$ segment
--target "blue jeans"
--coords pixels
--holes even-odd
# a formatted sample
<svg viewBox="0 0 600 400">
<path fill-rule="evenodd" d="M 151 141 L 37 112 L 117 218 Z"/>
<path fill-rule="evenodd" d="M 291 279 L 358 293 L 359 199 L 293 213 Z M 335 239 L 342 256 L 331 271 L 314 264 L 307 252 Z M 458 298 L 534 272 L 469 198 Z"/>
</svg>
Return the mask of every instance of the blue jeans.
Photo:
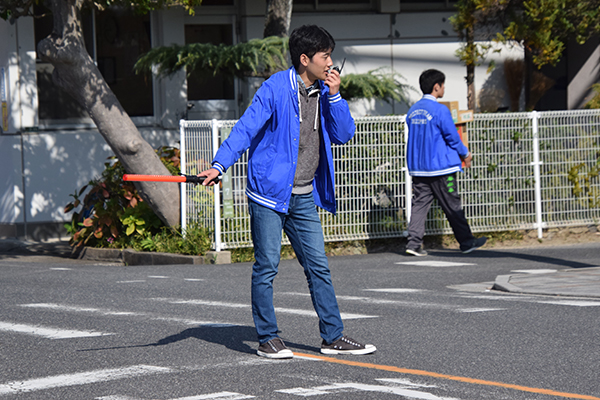
<svg viewBox="0 0 600 400">
<path fill-rule="evenodd" d="M 322 227 L 314 201 L 313 193 L 301 195 L 292 195 L 289 208 L 286 214 L 275 211 L 249 200 L 249 211 L 251 219 L 251 228 L 256 262 L 253 266 L 251 295 L 253 316 L 259 342 L 264 343 L 277 337 L 278 330 L 273 301 L 273 281 L 277 273 L 280 260 L 282 229 L 287 234 L 298 260 L 303 267 L 314 308 L 319 318 L 319 327 L 321 336 L 328 344 L 342 337 L 343 326 L 332 282 L 324 247 Z"/>
</svg>

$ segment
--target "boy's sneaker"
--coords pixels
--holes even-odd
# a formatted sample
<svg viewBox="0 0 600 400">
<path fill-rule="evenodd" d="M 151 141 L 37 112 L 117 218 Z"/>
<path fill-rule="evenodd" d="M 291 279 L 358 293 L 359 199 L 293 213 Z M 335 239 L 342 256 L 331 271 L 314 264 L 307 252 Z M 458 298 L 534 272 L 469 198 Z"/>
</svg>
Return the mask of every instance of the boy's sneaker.
<svg viewBox="0 0 600 400">
<path fill-rule="evenodd" d="M 476 238 L 472 243 L 470 247 L 464 247 L 464 249 L 461 245 L 461 249 L 462 253 L 469 253 L 485 245 L 486 241 L 487 241 L 487 237 L 483 237 L 479 238 Z"/>
<path fill-rule="evenodd" d="M 280 359 L 293 358 L 293 354 L 291 350 L 288 349 L 281 338 L 277 337 L 262 344 L 258 347 L 257 354 L 263 357 L 275 359 Z"/>
<path fill-rule="evenodd" d="M 413 249 L 407 248 L 405 252 L 410 255 L 417 256 L 427 256 L 428 253 L 420 247 L 416 249 Z"/>
<path fill-rule="evenodd" d="M 321 349 L 321 353 L 326 354 L 350 354 L 359 355 L 368 354 L 372 353 L 376 351 L 376 347 L 370 344 L 366 344 L 366 345 L 359 343 L 353 339 L 346 336 L 342 336 L 341 338 L 334 342 L 328 345 L 325 341 L 322 342 Z"/>
</svg>

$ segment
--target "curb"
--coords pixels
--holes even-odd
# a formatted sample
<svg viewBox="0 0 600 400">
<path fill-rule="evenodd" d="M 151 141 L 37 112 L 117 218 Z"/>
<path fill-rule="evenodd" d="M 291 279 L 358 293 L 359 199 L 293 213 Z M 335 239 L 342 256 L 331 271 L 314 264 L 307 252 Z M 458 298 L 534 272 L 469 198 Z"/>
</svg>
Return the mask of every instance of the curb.
<svg viewBox="0 0 600 400">
<path fill-rule="evenodd" d="M 492 290 L 497 290 L 506 292 L 523 293 L 522 289 L 510 283 L 511 275 L 501 275 L 496 277 Z"/>
<path fill-rule="evenodd" d="M 534 274 L 530 275 L 526 274 L 502 275 L 497 276 L 491 289 L 510 293 L 521 294 L 554 296 L 569 297 L 592 298 L 600 298 L 600 267 L 588 267 L 586 268 L 560 270 L 552 273 L 542 274 Z"/>
<path fill-rule="evenodd" d="M 125 249 L 125 250 L 84 247 L 83 249 L 78 249 L 73 252 L 73 258 L 84 260 L 98 261 L 119 262 L 127 266 L 142 265 L 161 265 L 184 264 L 202 265 L 207 264 L 231 264 L 231 253 L 228 251 L 210 251 L 204 256 L 194 256 L 168 253 L 146 252 L 141 252 Z"/>
</svg>

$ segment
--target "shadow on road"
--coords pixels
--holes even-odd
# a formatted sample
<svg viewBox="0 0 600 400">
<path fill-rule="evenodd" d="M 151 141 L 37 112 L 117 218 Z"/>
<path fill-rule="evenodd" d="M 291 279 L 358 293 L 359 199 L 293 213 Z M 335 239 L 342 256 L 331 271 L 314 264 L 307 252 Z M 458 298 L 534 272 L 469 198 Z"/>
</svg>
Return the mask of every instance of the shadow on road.
<svg viewBox="0 0 600 400">
<path fill-rule="evenodd" d="M 539 254 L 529 254 L 512 251 L 499 251 L 480 249 L 472 253 L 468 254 L 463 254 L 458 251 L 453 252 L 449 251 L 444 251 L 428 250 L 428 253 L 433 256 L 443 257 L 447 259 L 458 258 L 465 259 L 466 257 L 476 259 L 506 259 L 511 258 L 542 263 L 548 265 L 554 265 L 558 267 L 571 268 L 582 268 L 597 267 L 597 264 L 592 264 L 566 259 L 541 255 Z M 407 255 L 407 257 L 415 257 Z"/>
<path fill-rule="evenodd" d="M 192 338 L 221 345 L 227 348 L 238 352 L 250 354 L 256 354 L 256 349 L 250 346 L 245 342 L 254 342 L 258 348 L 255 328 L 251 326 L 231 325 L 202 325 L 202 326 L 186 329 L 179 333 L 171 335 L 152 343 L 140 345 L 122 346 L 80 350 L 78 351 L 88 351 L 109 350 L 163 346 L 175 343 L 184 340 Z M 286 345 L 292 349 L 307 351 L 320 352 L 319 348 L 291 342 L 284 339 Z"/>
</svg>

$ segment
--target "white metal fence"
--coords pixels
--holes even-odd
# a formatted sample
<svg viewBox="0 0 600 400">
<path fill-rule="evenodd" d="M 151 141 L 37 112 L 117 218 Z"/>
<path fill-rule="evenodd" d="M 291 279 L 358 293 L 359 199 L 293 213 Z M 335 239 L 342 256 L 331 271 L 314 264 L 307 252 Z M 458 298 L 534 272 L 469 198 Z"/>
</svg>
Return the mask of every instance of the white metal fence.
<svg viewBox="0 0 600 400">
<path fill-rule="evenodd" d="M 459 175 L 459 187 L 466 215 L 474 232 L 535 229 L 542 238 L 542 228 L 595 224 L 600 220 L 600 181 L 597 174 L 600 163 L 600 110 L 577 110 L 571 111 L 489 114 L 475 114 L 475 120 L 467 124 L 469 147 L 474 156 L 472 168 Z M 357 131 L 354 139 L 345 145 L 333 147 L 338 211 L 336 216 L 320 211 L 326 241 L 337 241 L 399 237 L 406 235 L 407 217 L 410 213 L 411 180 L 406 170 L 404 157 L 406 137 L 404 116 L 356 118 Z M 252 246 L 245 188 L 247 159 L 245 154 L 225 175 L 222 188 L 207 189 L 200 186 L 182 185 L 182 226 L 194 223 L 215 229 L 215 250 Z M 181 121 L 181 164 L 183 173 L 195 174 L 209 167 L 215 151 L 237 121 Z M 452 233 L 440 208 L 434 203 L 426 224 L 426 234 Z"/>
</svg>

